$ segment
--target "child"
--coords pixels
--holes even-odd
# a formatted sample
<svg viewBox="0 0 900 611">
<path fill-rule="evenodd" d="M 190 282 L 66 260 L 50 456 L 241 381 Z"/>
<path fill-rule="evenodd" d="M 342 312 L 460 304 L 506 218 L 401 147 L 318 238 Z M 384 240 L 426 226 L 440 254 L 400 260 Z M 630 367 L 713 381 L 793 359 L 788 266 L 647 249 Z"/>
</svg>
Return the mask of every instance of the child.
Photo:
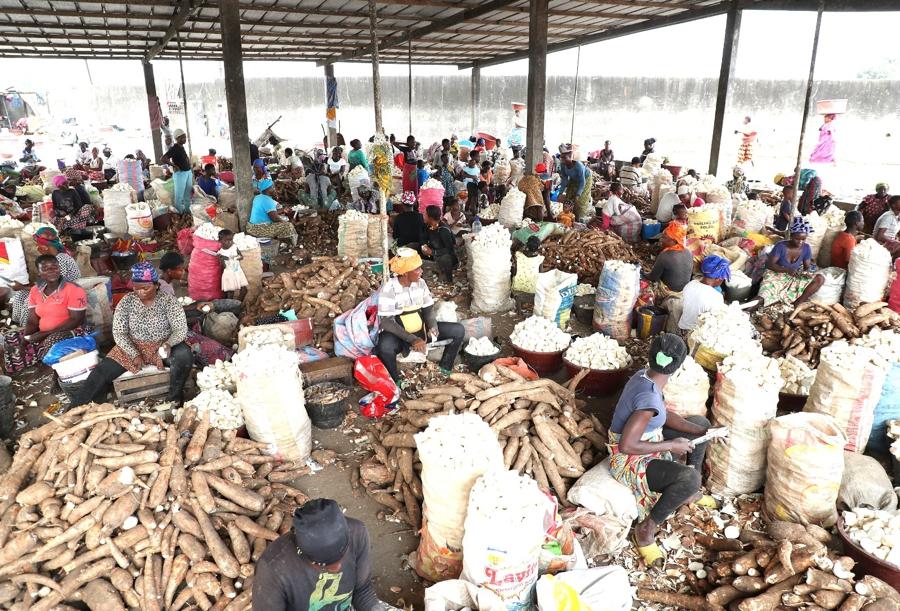
<svg viewBox="0 0 900 611">
<path fill-rule="evenodd" d="M 674 206 L 672 210 L 673 214 L 673 220 L 680 223 L 687 229 L 689 222 L 688 217 L 687 206 L 683 204 L 679 203 Z"/>
<path fill-rule="evenodd" d="M 420 189 L 427 180 L 429 179 L 429 174 L 425 168 L 425 161 L 421 159 L 417 161 L 417 182 Z"/>
<path fill-rule="evenodd" d="M 227 229 L 223 229 L 218 233 L 220 249 L 217 253 L 223 264 L 222 283 L 222 291 L 226 294 L 226 298 L 235 298 L 234 292 L 239 290 L 239 298 L 242 302 L 247 292 L 248 282 L 242 270 L 239 262 L 242 257 L 233 241 L 234 233 Z"/>
<path fill-rule="evenodd" d="M 218 198 L 219 190 L 219 183 L 216 174 L 215 166 L 211 163 L 207 163 L 204 167 L 204 174 L 197 179 L 197 185 L 208 195 Z"/>
<path fill-rule="evenodd" d="M 462 211 L 459 199 L 454 197 L 445 197 L 444 199 L 447 212 L 443 215 L 442 219 L 455 236 L 459 236 L 469 231 L 466 218 Z"/>
<path fill-rule="evenodd" d="M 185 261 L 183 257 L 180 253 L 173 251 L 165 253 L 160 260 L 159 267 L 160 271 L 159 278 L 159 291 L 165 293 L 175 296 L 175 290 L 173 284 L 183 278 L 185 271 Z"/>
</svg>

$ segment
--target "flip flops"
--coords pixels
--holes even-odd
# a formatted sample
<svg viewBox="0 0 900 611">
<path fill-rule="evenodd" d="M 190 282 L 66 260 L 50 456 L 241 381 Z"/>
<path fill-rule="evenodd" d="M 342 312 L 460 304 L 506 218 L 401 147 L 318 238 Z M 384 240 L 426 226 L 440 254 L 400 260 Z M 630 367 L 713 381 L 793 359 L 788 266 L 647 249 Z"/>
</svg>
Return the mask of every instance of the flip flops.
<svg viewBox="0 0 900 611">
<path fill-rule="evenodd" d="M 641 557 L 647 566 L 659 568 L 665 564 L 665 555 L 661 548 L 655 541 L 649 545 L 643 546 L 639 545 L 634 534 L 632 532 L 632 542 Z"/>
<path fill-rule="evenodd" d="M 703 495 L 692 504 L 711 509 L 718 509 L 719 506 L 715 499 L 710 495 Z"/>
</svg>

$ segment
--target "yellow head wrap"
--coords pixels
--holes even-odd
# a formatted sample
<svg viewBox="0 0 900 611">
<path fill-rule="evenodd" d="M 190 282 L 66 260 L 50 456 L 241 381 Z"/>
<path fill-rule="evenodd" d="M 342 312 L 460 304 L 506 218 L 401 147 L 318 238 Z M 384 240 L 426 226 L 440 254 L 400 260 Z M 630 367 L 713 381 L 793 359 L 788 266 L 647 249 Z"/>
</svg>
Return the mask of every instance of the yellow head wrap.
<svg viewBox="0 0 900 611">
<path fill-rule="evenodd" d="M 390 259 L 389 263 L 390 271 L 397 275 L 402 275 L 414 270 L 422 266 L 422 261 L 421 257 L 415 250 L 408 248 L 399 248 L 397 256 Z"/>
<path fill-rule="evenodd" d="M 774 183 L 777 185 L 781 185 L 781 181 L 786 177 L 783 173 L 777 173 L 774 178 Z"/>
</svg>

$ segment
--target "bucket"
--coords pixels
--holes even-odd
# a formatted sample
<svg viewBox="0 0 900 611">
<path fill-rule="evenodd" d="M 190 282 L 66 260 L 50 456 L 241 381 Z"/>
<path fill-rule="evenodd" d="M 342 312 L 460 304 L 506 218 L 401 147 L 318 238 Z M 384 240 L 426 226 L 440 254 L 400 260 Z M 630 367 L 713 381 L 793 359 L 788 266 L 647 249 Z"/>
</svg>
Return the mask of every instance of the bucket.
<svg viewBox="0 0 900 611">
<path fill-rule="evenodd" d="M 661 333 L 665 330 L 668 317 L 667 311 L 660 307 L 656 306 L 642 306 L 637 309 L 635 319 L 635 327 L 638 337 L 642 339 L 646 339 Z"/>
<path fill-rule="evenodd" d="M 12 382 L 11 377 L 4 375 L 0 375 L 0 405 L 6 405 L 15 402 L 15 397 L 13 393 Z"/>
<path fill-rule="evenodd" d="M 714 351 L 702 345 L 697 344 L 689 339 L 688 345 L 694 359 L 702 367 L 706 370 L 715 373 L 719 364 L 723 361 L 726 355 Z"/>
<path fill-rule="evenodd" d="M 540 375 L 542 376 L 556 372 L 560 367 L 562 363 L 562 356 L 565 350 L 553 352 L 539 352 L 529 351 L 512 344 L 513 350 L 516 356 L 520 357 Z"/>
<path fill-rule="evenodd" d="M 51 366 L 59 377 L 60 381 L 73 382 L 78 382 L 87 379 L 91 372 L 97 365 L 99 361 L 98 352 L 94 350 L 72 358 L 70 358 L 60 361 Z"/>
<path fill-rule="evenodd" d="M 318 402 L 308 399 L 306 403 L 306 409 L 313 426 L 320 429 L 332 429 L 338 427 L 343 421 L 348 408 L 349 388 L 345 385 L 334 382 L 326 382 L 315 384 L 305 389 L 305 394 L 312 394 L 317 388 L 327 392 L 333 391 L 344 396 L 342 398 L 328 402 Z"/>
<path fill-rule="evenodd" d="M 680 175 L 682 170 L 682 166 L 672 165 L 662 165 L 662 168 L 667 170 L 671 173 L 673 180 L 677 180 Z"/>
<path fill-rule="evenodd" d="M 87 378 L 73 382 L 64 381 L 60 379 L 58 384 L 68 399 L 70 403 L 72 403 L 76 394 L 84 387 L 87 382 Z"/>
<path fill-rule="evenodd" d="M 658 222 L 653 223 L 644 223 L 642 226 L 641 235 L 644 240 L 648 240 L 652 239 L 656 237 L 661 233 L 662 229 L 662 224 Z"/>
<path fill-rule="evenodd" d="M 725 283 L 724 286 L 724 293 L 726 302 L 740 302 L 744 301 L 750 297 L 752 293 L 752 286 L 740 287 L 733 287 Z"/>
<path fill-rule="evenodd" d="M 500 347 L 496 342 L 492 342 L 497 349 L 497 351 L 490 355 L 478 356 L 470 354 L 465 351 L 465 347 L 461 350 L 460 354 L 464 363 L 471 373 L 477 373 L 481 368 L 497 359 L 500 355 Z"/>
<path fill-rule="evenodd" d="M 631 370 L 631 366 L 614 370 L 605 370 L 589 369 L 587 375 L 578 383 L 576 390 L 582 391 L 589 396 L 605 396 L 614 394 L 623 388 L 627 382 Z M 564 364 L 569 378 L 574 377 L 583 367 L 574 364 L 563 358 Z"/>
</svg>

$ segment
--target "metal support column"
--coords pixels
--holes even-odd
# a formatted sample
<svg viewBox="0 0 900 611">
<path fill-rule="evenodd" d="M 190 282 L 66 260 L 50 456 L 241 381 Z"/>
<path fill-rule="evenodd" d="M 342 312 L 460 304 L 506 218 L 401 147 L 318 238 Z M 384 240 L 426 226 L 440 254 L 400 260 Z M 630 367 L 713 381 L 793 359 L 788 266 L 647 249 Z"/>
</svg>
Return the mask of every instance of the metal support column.
<svg viewBox="0 0 900 611">
<path fill-rule="evenodd" d="M 479 119 L 481 72 L 480 66 L 477 61 L 473 63 L 471 75 L 470 93 L 471 105 L 471 127 L 470 134 L 476 134 Z"/>
<path fill-rule="evenodd" d="M 333 119 L 331 114 L 330 97 L 328 91 L 330 85 L 334 80 L 334 65 L 330 63 L 324 65 L 326 84 L 326 112 L 328 147 L 329 149 L 337 145 L 337 126 L 336 109 L 334 110 Z"/>
<path fill-rule="evenodd" d="M 727 105 L 731 79 L 736 64 L 741 26 L 742 12 L 735 0 L 727 15 L 722 56 L 717 89 L 717 96 L 714 117 L 713 133 L 709 161 L 709 173 L 715 175 L 718 171 L 718 165 L 721 149 L 725 113 Z"/>
<path fill-rule="evenodd" d="M 142 63 L 144 75 L 152 142 L 153 146 L 153 158 L 154 162 L 158 161 L 163 155 L 163 150 L 161 138 L 161 134 L 162 112 L 156 90 L 155 80 L 153 68 L 151 62 L 143 61 Z"/>
<path fill-rule="evenodd" d="M 529 0 L 529 43 L 528 60 L 529 66 L 527 86 L 526 159 L 526 172 L 531 173 L 535 165 L 543 156 L 546 79 L 546 65 L 549 0 Z"/>
<path fill-rule="evenodd" d="M 377 28 L 377 12 L 375 0 L 368 0 L 370 26 L 370 35 L 372 47 L 373 98 L 375 117 L 375 123 L 376 133 L 383 133 L 381 91 L 378 42 L 376 30 Z"/>
<path fill-rule="evenodd" d="M 580 73 L 580 64 L 581 46 L 579 46 L 577 52 L 576 69 L 574 79 L 574 83 L 572 105 L 571 127 L 570 134 L 570 138 L 569 142 L 570 144 L 574 143 L 574 129 L 577 105 L 578 85 L 578 81 Z"/>
<path fill-rule="evenodd" d="M 413 134 L 413 119 L 412 115 L 413 99 L 413 85 L 412 62 L 412 37 L 408 41 L 408 104 L 409 126 L 409 134 Z"/>
<path fill-rule="evenodd" d="M 819 42 L 821 24 L 824 8 L 824 0 L 819 0 L 816 23 L 813 40 L 808 78 L 805 96 L 805 102 L 802 116 L 798 147 L 797 159 L 796 163 L 793 183 L 794 187 L 792 214 L 796 216 L 799 194 L 799 185 L 802 162 L 802 158 L 804 142 L 804 136 L 812 102 L 814 78 Z"/>
<path fill-rule="evenodd" d="M 241 228 L 245 228 L 249 218 L 253 195 L 252 188 L 252 171 L 250 157 L 250 144 L 246 106 L 246 97 L 242 61 L 239 0 L 219 0 L 222 43 L 222 54 L 224 66 L 226 101 L 227 105 L 232 153 L 233 168 L 237 193 L 237 204 Z"/>
</svg>

